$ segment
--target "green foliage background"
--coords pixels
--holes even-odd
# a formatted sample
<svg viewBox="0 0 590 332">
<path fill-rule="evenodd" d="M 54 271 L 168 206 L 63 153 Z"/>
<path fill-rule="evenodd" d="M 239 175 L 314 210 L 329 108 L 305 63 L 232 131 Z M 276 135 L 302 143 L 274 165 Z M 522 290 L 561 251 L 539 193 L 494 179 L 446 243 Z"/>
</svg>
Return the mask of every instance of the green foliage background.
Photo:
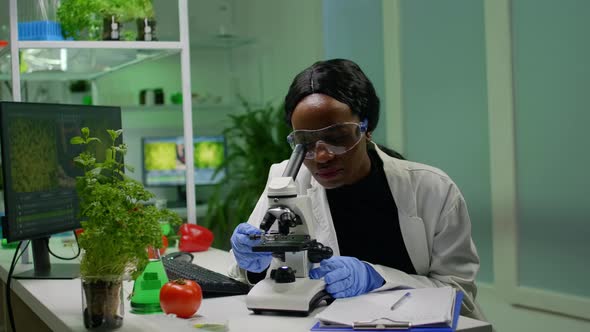
<svg viewBox="0 0 590 332">
<path fill-rule="evenodd" d="M 117 17 L 120 22 L 124 22 L 133 20 L 137 18 L 150 18 L 154 17 L 154 12 L 153 5 L 151 0 L 62 0 L 57 11 L 57 18 L 62 28 L 63 35 L 67 38 L 71 37 L 77 40 L 100 40 L 102 31 L 103 17 L 113 15 Z M 135 23 L 127 25 L 132 28 L 124 28 L 124 30 L 135 33 Z M 131 36 L 124 40 L 133 40 Z"/>
<path fill-rule="evenodd" d="M 243 114 L 229 116 L 230 122 L 224 131 L 228 144 L 228 153 L 224 163 L 216 170 L 227 169 L 226 177 L 216 186 L 214 193 L 208 201 L 208 212 L 203 225 L 213 231 L 215 235 L 213 246 L 222 249 L 230 249 L 230 238 L 234 229 L 238 224 L 247 220 L 265 188 L 270 166 L 289 158 L 291 151 L 286 139 L 291 130 L 284 120 L 284 106 L 275 107 L 270 104 L 259 108 L 254 108 L 246 102 L 242 102 L 246 110 Z"/>
</svg>

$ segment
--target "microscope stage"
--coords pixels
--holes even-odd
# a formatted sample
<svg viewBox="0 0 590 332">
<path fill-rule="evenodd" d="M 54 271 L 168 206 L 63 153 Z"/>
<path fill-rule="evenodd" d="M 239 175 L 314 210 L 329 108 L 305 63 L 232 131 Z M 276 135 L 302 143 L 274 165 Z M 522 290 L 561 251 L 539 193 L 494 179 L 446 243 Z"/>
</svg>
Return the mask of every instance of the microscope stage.
<svg viewBox="0 0 590 332">
<path fill-rule="evenodd" d="M 325 286 L 324 280 L 314 280 L 306 278 L 296 278 L 296 281 L 291 283 L 277 283 L 271 279 L 265 279 L 256 284 L 250 291 L 246 297 L 247 308 L 257 314 L 261 314 L 266 312 L 293 315 L 306 316 L 318 306 L 323 301 L 329 303 L 334 299 L 324 290 Z"/>
</svg>

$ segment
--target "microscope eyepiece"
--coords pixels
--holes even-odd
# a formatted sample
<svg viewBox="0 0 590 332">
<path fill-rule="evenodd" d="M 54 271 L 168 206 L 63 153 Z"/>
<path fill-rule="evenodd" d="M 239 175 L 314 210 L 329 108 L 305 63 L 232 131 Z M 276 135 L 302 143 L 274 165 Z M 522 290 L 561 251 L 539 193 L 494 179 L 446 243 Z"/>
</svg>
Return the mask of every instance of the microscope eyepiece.
<svg viewBox="0 0 590 332">
<path fill-rule="evenodd" d="M 283 173 L 282 177 L 291 177 L 295 179 L 302 164 L 305 158 L 307 151 L 306 147 L 301 144 L 297 144 L 294 149 L 290 157 L 287 165 Z"/>
</svg>

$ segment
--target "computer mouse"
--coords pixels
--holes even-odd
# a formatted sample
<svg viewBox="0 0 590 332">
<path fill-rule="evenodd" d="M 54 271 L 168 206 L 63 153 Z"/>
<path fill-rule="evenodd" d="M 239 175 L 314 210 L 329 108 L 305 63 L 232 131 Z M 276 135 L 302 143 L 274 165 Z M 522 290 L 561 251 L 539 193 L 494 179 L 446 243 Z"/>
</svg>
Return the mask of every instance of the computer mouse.
<svg viewBox="0 0 590 332">
<path fill-rule="evenodd" d="M 168 254 L 163 257 L 163 259 L 172 260 L 176 260 L 188 262 L 192 262 L 194 257 L 192 253 L 186 252 L 178 251 L 180 252 L 173 252 Z"/>
</svg>

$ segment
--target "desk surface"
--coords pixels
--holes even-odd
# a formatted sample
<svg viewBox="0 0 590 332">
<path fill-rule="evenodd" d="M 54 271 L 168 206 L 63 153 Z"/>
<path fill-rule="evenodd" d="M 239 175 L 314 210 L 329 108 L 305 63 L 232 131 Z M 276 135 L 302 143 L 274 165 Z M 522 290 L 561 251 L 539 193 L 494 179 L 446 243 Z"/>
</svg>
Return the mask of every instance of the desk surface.
<svg viewBox="0 0 590 332">
<path fill-rule="evenodd" d="M 274 315 L 253 315 L 246 307 L 244 295 L 220 298 L 205 299 L 195 317 L 187 320 L 161 314 L 141 315 L 130 313 L 130 306 L 128 300 L 125 304 L 126 311 L 123 326 L 116 331 L 200 331 L 191 326 L 198 322 L 226 322 L 229 327 L 228 331 L 308 331 L 316 322 L 314 315 L 324 308 L 319 308 L 308 317 L 289 317 Z M 12 290 L 54 331 L 86 331 L 82 320 L 81 287 L 80 279 L 72 280 L 13 280 Z M 215 249 L 211 249 L 205 252 L 196 253 L 194 262 L 212 270 L 225 274 L 231 260 L 228 252 Z M 458 331 L 482 332 L 492 332 L 491 324 L 465 317 L 461 317 L 458 324 Z M 2 249 L 0 253 L 0 276 L 5 282 L 7 275 L 7 269 L 14 250 Z M 126 297 L 131 293 L 133 282 L 125 282 L 125 293 Z M 18 265 L 15 272 L 29 269 L 33 266 Z"/>
</svg>

